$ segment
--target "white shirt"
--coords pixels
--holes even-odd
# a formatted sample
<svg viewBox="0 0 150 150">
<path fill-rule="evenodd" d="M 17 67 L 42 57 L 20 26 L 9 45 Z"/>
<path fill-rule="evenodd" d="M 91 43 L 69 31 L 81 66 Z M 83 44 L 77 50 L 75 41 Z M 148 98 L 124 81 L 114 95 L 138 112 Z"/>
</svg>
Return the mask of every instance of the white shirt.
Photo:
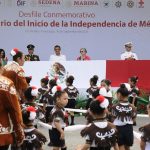
<svg viewBox="0 0 150 150">
<path fill-rule="evenodd" d="M 130 57 L 131 57 L 136 60 L 138 60 L 138 58 L 136 54 L 137 53 L 134 53 L 130 51 L 131 52 L 126 51 L 125 52 L 121 54 L 121 60 L 124 60 Z"/>
<path fill-rule="evenodd" d="M 125 117 L 123 121 L 121 121 L 121 119 L 117 117 L 117 119 L 116 117 L 113 123 L 114 125 L 119 126 L 123 126 L 127 124 L 133 124 L 133 120 L 131 118 L 127 117 L 126 116 L 126 120 Z M 129 103 L 120 103 L 120 104 L 126 106 L 124 105 L 129 105 Z"/>
<path fill-rule="evenodd" d="M 49 60 L 52 61 L 58 62 L 62 61 L 66 61 L 66 56 L 61 54 L 58 56 L 54 54 L 55 55 L 51 55 Z"/>
</svg>

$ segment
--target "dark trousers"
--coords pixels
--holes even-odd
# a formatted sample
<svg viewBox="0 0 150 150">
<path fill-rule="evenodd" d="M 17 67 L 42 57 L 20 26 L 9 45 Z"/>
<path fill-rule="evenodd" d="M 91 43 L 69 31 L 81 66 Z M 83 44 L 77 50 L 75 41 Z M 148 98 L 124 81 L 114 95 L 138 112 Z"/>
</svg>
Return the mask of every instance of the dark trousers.
<svg viewBox="0 0 150 150">
<path fill-rule="evenodd" d="M 0 146 L 0 150 L 8 150 L 9 146 L 10 145 L 5 145 L 7 146 Z"/>
</svg>

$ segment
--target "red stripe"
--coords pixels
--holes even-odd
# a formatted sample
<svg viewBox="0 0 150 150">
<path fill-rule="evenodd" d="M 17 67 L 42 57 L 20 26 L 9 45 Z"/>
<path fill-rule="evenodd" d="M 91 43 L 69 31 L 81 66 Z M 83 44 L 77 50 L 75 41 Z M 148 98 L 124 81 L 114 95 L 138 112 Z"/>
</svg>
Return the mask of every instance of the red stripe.
<svg viewBox="0 0 150 150">
<path fill-rule="evenodd" d="M 120 83 L 128 82 L 128 78 L 132 76 L 137 76 L 139 77 L 138 86 L 139 88 L 146 89 L 150 90 L 150 60 L 133 60 L 129 61 L 115 60 L 107 60 L 106 63 L 106 78 L 112 81 L 112 85 L 113 87 L 117 87 L 121 84 Z"/>
</svg>

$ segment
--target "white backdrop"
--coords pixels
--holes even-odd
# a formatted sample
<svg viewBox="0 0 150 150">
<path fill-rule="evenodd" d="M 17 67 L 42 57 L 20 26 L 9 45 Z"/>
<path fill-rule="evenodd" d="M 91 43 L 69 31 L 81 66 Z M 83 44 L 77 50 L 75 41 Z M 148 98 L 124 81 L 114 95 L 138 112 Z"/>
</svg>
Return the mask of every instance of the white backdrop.
<svg viewBox="0 0 150 150">
<path fill-rule="evenodd" d="M 62 52 L 66 55 L 68 60 L 75 60 L 79 53 L 79 49 L 82 47 L 87 48 L 88 53 L 92 59 L 120 59 L 120 55 L 124 50 L 123 44 L 126 42 L 131 41 L 134 43 L 134 49 L 140 59 L 149 59 L 150 53 L 149 49 L 150 35 L 150 17 L 149 19 L 150 1 L 148 0 L 76 0 L 0 0 L 0 48 L 4 48 L 7 52 L 8 57 L 11 49 L 15 47 L 19 48 L 26 53 L 27 53 L 26 47 L 30 42 L 36 46 L 35 53 L 39 55 L 41 59 L 45 61 L 49 59 L 49 55 L 53 53 L 53 49 L 54 45 L 59 44 L 62 48 Z M 107 23 L 114 23 L 118 25 L 115 26 L 105 25 L 105 21 Z M 91 27 L 87 28 L 87 23 L 95 23 Z M 76 26 L 71 26 L 71 22 L 80 23 Z M 31 22 L 33 22 L 34 26 L 30 25 Z M 141 6 L 139 2 L 144 2 Z M 35 24 L 39 22 L 39 25 Z M 44 25 L 49 25 L 45 27 Z M 97 23 L 99 24 L 97 27 Z"/>
<path fill-rule="evenodd" d="M 93 78 L 93 75 L 98 75 L 99 79 L 99 84 L 101 80 L 106 78 L 106 61 L 91 61 L 87 62 L 71 61 L 67 61 L 65 62 L 61 62 L 65 68 L 68 73 L 68 75 L 72 75 L 75 77 L 74 84 L 77 88 L 87 88 L 90 86 L 89 81 L 92 76 Z M 53 63 L 54 62 L 45 61 L 41 61 L 39 62 L 26 62 L 23 68 L 24 68 L 26 76 L 32 76 L 32 80 L 31 85 L 33 85 L 39 87 L 40 87 L 40 80 L 46 76 L 50 69 Z M 66 84 L 61 84 L 62 87 L 66 86 L 64 85 Z"/>
</svg>

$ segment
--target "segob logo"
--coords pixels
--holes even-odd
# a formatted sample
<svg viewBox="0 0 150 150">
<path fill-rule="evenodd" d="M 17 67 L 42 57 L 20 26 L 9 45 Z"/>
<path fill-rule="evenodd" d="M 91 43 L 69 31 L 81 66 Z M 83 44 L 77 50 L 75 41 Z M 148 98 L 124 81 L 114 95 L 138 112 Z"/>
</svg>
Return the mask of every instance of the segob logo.
<svg viewBox="0 0 150 150">
<path fill-rule="evenodd" d="M 24 0 L 17 0 L 17 6 L 25 6 L 26 5 L 26 1 Z"/>
<path fill-rule="evenodd" d="M 64 0 L 38 0 L 38 4 L 41 5 L 48 5 L 46 6 L 51 5 L 61 5 L 63 1 Z"/>
</svg>

